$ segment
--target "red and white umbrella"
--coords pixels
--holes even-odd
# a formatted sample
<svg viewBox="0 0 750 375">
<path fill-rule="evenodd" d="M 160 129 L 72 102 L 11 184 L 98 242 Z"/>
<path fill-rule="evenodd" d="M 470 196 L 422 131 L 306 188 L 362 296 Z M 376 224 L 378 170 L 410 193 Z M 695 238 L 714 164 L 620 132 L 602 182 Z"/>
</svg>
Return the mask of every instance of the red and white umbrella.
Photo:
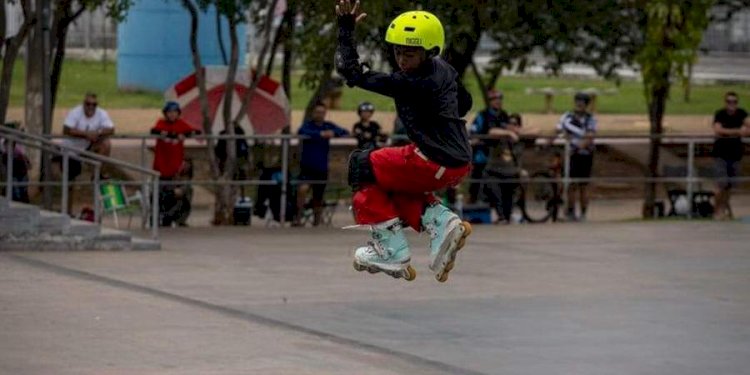
<svg viewBox="0 0 750 375">
<path fill-rule="evenodd" d="M 262 76 L 250 99 L 247 116 L 241 120 L 240 124 L 247 134 L 275 134 L 290 123 L 290 108 L 289 101 L 283 89 L 279 83 L 267 76 Z M 196 74 L 192 73 L 175 84 L 165 92 L 165 99 L 177 101 L 182 107 L 182 119 L 197 129 L 202 130 L 202 118 L 200 108 L 199 93 Z M 225 128 L 222 113 L 225 89 L 225 80 L 228 68 L 224 66 L 214 66 L 204 68 L 209 108 L 209 114 L 212 119 L 212 133 L 217 134 Z M 234 118 L 239 111 L 241 104 L 251 83 L 248 71 L 241 71 L 236 74 L 234 92 L 231 97 L 232 103 L 232 117 Z"/>
</svg>

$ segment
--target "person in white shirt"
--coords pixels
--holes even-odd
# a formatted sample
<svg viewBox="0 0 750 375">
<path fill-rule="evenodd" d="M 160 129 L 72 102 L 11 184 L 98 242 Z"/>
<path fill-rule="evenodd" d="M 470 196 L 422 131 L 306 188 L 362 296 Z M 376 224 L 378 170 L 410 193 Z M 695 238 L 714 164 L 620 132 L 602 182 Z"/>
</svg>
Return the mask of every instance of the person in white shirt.
<svg viewBox="0 0 750 375">
<path fill-rule="evenodd" d="M 83 103 L 69 111 L 64 121 L 63 133 L 66 137 L 64 144 L 78 149 L 93 152 L 105 156 L 109 156 L 111 152 L 111 144 L 108 136 L 114 135 L 114 125 L 106 111 L 98 107 L 97 94 L 89 92 L 85 96 Z M 68 179 L 72 181 L 80 175 L 82 171 L 82 166 L 80 162 L 70 157 L 68 165 Z M 62 158 L 58 156 L 53 159 L 53 162 L 59 164 L 60 171 L 62 176 Z M 68 202 L 72 202 L 71 198 Z"/>
</svg>

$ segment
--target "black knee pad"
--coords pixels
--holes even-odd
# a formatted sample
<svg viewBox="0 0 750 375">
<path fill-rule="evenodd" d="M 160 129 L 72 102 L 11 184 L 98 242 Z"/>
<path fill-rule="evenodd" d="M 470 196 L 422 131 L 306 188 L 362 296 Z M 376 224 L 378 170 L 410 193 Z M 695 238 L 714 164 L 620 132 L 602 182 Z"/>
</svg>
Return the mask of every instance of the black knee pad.
<svg viewBox="0 0 750 375">
<path fill-rule="evenodd" d="M 348 182 L 354 191 L 359 190 L 363 185 L 376 183 L 375 175 L 370 160 L 370 154 L 372 150 L 356 150 L 350 154 L 348 169 Z"/>
</svg>

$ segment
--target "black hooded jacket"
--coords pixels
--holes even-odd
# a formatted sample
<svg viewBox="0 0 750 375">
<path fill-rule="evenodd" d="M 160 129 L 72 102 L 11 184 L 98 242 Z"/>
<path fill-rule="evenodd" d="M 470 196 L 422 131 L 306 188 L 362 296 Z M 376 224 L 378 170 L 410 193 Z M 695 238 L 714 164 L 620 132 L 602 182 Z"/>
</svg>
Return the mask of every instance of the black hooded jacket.
<svg viewBox="0 0 750 375">
<path fill-rule="evenodd" d="M 339 20 L 339 32 L 336 59 L 337 70 L 347 81 L 348 85 L 358 87 L 394 98 L 397 112 L 407 131 L 408 138 L 431 160 L 443 166 L 451 168 L 464 166 L 471 161 L 471 150 L 468 134 L 463 117 L 471 108 L 472 98 L 458 80 L 458 74 L 450 65 L 440 58 L 430 58 L 414 73 L 397 72 L 390 74 L 369 71 L 360 63 L 353 36 L 354 20 L 352 16 L 341 16 Z"/>
</svg>

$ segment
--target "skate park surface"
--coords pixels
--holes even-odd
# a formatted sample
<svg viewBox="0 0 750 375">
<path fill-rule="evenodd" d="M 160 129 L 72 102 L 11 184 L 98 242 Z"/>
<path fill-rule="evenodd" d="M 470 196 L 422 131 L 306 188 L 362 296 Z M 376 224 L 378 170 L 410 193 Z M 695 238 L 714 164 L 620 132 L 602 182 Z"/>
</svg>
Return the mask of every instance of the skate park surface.
<svg viewBox="0 0 750 375">
<path fill-rule="evenodd" d="M 427 269 L 426 236 L 410 235 L 418 277 L 412 282 L 353 271 L 350 254 L 366 238 L 367 232 L 333 229 L 195 228 L 164 230 L 162 252 L 48 252 L 0 253 L 0 374 L 538 374 L 747 374 L 750 354 L 750 225 L 739 223 L 673 221 L 656 223 L 636 222 L 477 227 L 446 284 L 437 283 Z"/>
</svg>

